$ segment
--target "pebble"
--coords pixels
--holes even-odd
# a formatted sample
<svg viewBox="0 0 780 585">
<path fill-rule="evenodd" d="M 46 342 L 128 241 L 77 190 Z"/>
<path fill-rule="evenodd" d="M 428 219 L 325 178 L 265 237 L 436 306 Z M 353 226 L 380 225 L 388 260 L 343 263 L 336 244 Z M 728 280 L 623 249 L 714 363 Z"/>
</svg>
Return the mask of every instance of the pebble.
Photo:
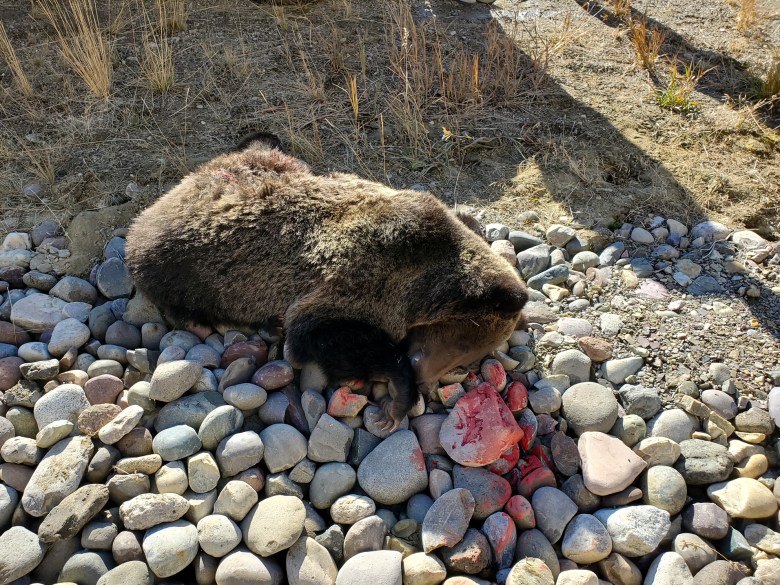
<svg viewBox="0 0 780 585">
<path fill-rule="evenodd" d="M 665 552 L 660 555 L 654 560 L 649 569 L 644 581 L 644 585 L 694 585 L 693 577 L 683 557 L 674 552 Z"/>
<path fill-rule="evenodd" d="M 225 516 L 216 514 L 211 516 L 207 516 L 199 521 L 197 525 L 197 529 L 198 541 L 201 549 L 207 554 L 213 557 L 220 558 L 226 555 L 242 542 L 242 532 L 233 520 Z"/>
<path fill-rule="evenodd" d="M 439 436 L 442 447 L 452 459 L 462 465 L 479 466 L 490 464 L 497 460 L 507 449 L 521 440 L 523 433 L 503 399 L 491 385 L 483 383 L 468 392 L 459 400 L 442 425 Z M 479 436 L 479 440 L 472 439 Z M 376 449 L 369 457 L 376 453 Z"/>
<path fill-rule="evenodd" d="M 619 393 L 627 415 L 637 415 L 646 420 L 650 419 L 662 409 L 662 401 L 658 394 L 655 390 L 636 385 L 625 384 L 620 388 Z"/>
<path fill-rule="evenodd" d="M 80 550 L 68 558 L 61 570 L 59 574 L 59 581 L 67 583 L 69 582 L 78 583 L 96 583 L 102 576 L 115 567 L 113 559 L 109 553 L 101 551 L 99 552 L 84 550 Z"/>
<path fill-rule="evenodd" d="M 153 576 L 148 567 L 145 563 L 138 560 L 132 560 L 121 564 L 105 573 L 97 581 L 96 585 L 153 585 L 154 581 Z"/>
<path fill-rule="evenodd" d="M 243 411 L 256 409 L 262 406 L 267 400 L 267 392 L 262 388 L 254 384 L 248 383 L 243 383 L 230 386 L 224 389 L 223 394 L 224 400 L 229 404 Z"/>
<path fill-rule="evenodd" d="M 533 529 L 524 531 L 520 534 L 517 543 L 516 556 L 521 558 L 526 557 L 537 558 L 545 563 L 556 579 L 560 571 L 560 565 L 554 548 L 539 530 Z"/>
<path fill-rule="evenodd" d="M 485 469 L 479 468 L 469 468 L 456 465 L 453 470 L 453 484 L 455 488 L 464 488 L 470 491 L 476 503 L 473 515 L 474 519 L 483 520 L 495 512 L 501 510 L 512 494 L 511 486 L 507 480 Z"/>
<path fill-rule="evenodd" d="M 275 495 L 262 500 L 255 505 L 241 523 L 244 541 L 251 551 L 263 557 L 269 556 L 291 547 L 300 536 L 303 530 L 306 511 L 302 501 L 295 496 Z"/>
<path fill-rule="evenodd" d="M 346 533 L 343 548 L 343 555 L 346 560 L 360 553 L 377 550 L 382 550 L 388 530 L 384 521 L 379 516 L 373 515 L 362 519 L 352 525 Z"/>
<path fill-rule="evenodd" d="M 681 533 L 674 538 L 673 545 L 673 551 L 681 556 L 684 560 L 693 576 L 705 566 L 713 562 L 717 559 L 716 551 L 704 540 L 695 534 L 687 533 Z"/>
<path fill-rule="evenodd" d="M 50 354 L 56 357 L 62 357 L 72 347 L 78 348 L 85 344 L 89 339 L 91 334 L 89 328 L 77 319 L 69 318 L 61 321 L 56 324 L 52 332 L 50 340 L 48 344 L 48 350 Z"/>
<path fill-rule="evenodd" d="M 403 581 L 404 585 L 438 585 L 446 579 L 447 574 L 445 565 L 435 555 L 419 552 L 409 555 L 403 559 Z"/>
<path fill-rule="evenodd" d="M 602 385 L 590 382 L 582 382 L 574 385 L 567 389 L 562 398 L 563 413 L 572 429 L 579 435 L 591 431 L 608 432 L 614 424 L 618 415 L 618 403 L 611 391 Z"/>
<path fill-rule="evenodd" d="M 615 384 L 621 384 L 625 382 L 628 377 L 638 372 L 644 364 L 643 357 L 635 356 L 625 358 L 609 360 L 602 364 L 601 369 L 602 373 L 606 379 Z"/>
<path fill-rule="evenodd" d="M 13 324 L 27 331 L 43 331 L 54 327 L 63 320 L 62 311 L 67 302 L 58 298 L 39 293 L 32 293 L 13 303 L 10 319 Z"/>
<path fill-rule="evenodd" d="M 216 449 L 220 442 L 226 437 L 240 430 L 244 421 L 244 417 L 239 409 L 229 405 L 223 405 L 215 408 L 208 413 L 202 421 L 198 430 L 198 435 L 204 448 L 212 451 Z"/>
<path fill-rule="evenodd" d="M 532 501 L 537 527 L 553 545 L 558 542 L 570 520 L 576 515 L 578 509 L 576 504 L 563 492 L 553 487 L 541 487 L 533 495 Z"/>
<path fill-rule="evenodd" d="M 577 514 L 566 527 L 561 544 L 561 549 L 563 556 L 579 564 L 587 565 L 598 562 L 608 557 L 612 550 L 612 540 L 607 530 L 596 517 L 589 514 Z"/>
<path fill-rule="evenodd" d="M 771 491 L 765 486 L 756 480 L 749 478 L 740 478 L 729 481 L 713 484 L 706 489 L 708 497 L 724 509 L 733 518 L 748 518 L 753 519 L 766 518 L 776 513 L 778 504 Z"/>
<path fill-rule="evenodd" d="M 143 409 L 139 406 L 131 405 L 124 409 L 98 431 L 98 437 L 104 444 L 109 445 L 116 443 L 131 431 L 140 421 L 144 413 Z"/>
<path fill-rule="evenodd" d="M 451 547 L 461 541 L 467 529 L 474 512 L 476 503 L 474 498 L 469 490 L 462 488 L 454 488 L 437 499 L 428 511 L 422 524 L 421 537 L 424 551 L 428 553 L 440 547 Z"/>
<path fill-rule="evenodd" d="M 406 500 L 416 493 L 426 489 L 428 482 L 424 458 L 415 434 L 411 431 L 399 430 L 386 439 L 365 458 L 358 468 L 357 477 L 359 485 L 373 499 L 383 504 L 395 504 Z"/>
<path fill-rule="evenodd" d="M 162 430 L 153 438 L 153 452 L 161 456 L 164 461 L 173 461 L 185 458 L 195 453 L 201 449 L 201 442 L 196 432 L 192 427 L 185 425 L 179 425 Z"/>
<path fill-rule="evenodd" d="M 70 538 L 78 534 L 87 523 L 98 514 L 108 501 L 109 497 L 108 489 L 103 485 L 90 484 L 83 486 L 63 499 L 60 503 L 51 510 L 38 528 L 38 535 L 42 543 L 51 543 Z"/>
<path fill-rule="evenodd" d="M 183 497 L 173 493 L 155 494 L 148 493 L 136 496 L 122 503 L 119 509 L 119 514 L 126 529 L 131 530 L 144 530 L 163 523 L 176 521 L 183 517 L 189 508 L 189 502 Z"/>
<path fill-rule="evenodd" d="M 384 550 L 359 553 L 345 562 L 339 571 L 336 580 L 336 585 L 364 585 L 368 583 L 375 585 L 401 585 L 403 580 L 402 553 L 394 551 Z"/>
<path fill-rule="evenodd" d="M 216 457 L 223 477 L 231 477 L 258 464 L 264 456 L 264 446 L 258 434 L 253 431 L 245 431 L 228 436 L 219 443 L 216 452 Z"/>
<path fill-rule="evenodd" d="M 506 585 L 554 585 L 555 581 L 554 575 L 548 566 L 540 559 L 531 557 L 527 557 L 517 562 L 512 568 L 507 577 Z"/>
<path fill-rule="evenodd" d="M 695 439 L 691 439 L 680 442 L 681 455 L 675 465 L 675 469 L 681 473 L 687 483 L 693 485 L 706 485 L 726 480 L 731 474 L 734 464 L 733 458 L 726 447 L 712 442 Z"/>
<path fill-rule="evenodd" d="M 309 486 L 309 499 L 314 507 L 320 509 L 328 508 L 340 497 L 348 493 L 355 484 L 357 476 L 353 468 L 346 463 L 332 462 L 318 467 Z"/>
<path fill-rule="evenodd" d="M 748 570 L 745 566 L 733 565 L 727 561 L 723 560 L 717 560 L 705 567 L 696 574 L 692 581 L 694 585 L 729 584 L 735 584 L 748 574 Z M 770 583 L 773 581 L 765 581 Z"/>
<path fill-rule="evenodd" d="M 271 559 L 260 558 L 243 548 L 238 548 L 222 559 L 216 569 L 213 580 L 220 585 L 281 585 L 283 581 L 283 573 L 281 567 Z"/>
<path fill-rule="evenodd" d="M 46 515 L 67 496 L 77 489 L 83 477 L 94 449 L 92 442 L 88 437 L 78 436 L 63 440 L 53 446 L 35 469 L 25 488 L 22 498 L 22 505 L 25 511 L 32 516 L 39 517 Z"/>
<path fill-rule="evenodd" d="M 327 549 L 310 537 L 302 536 L 288 551 L 286 558 L 286 572 L 289 585 L 334 585 L 337 577 L 337 567 Z"/>
<path fill-rule="evenodd" d="M 694 502 L 683 510 L 682 519 L 683 525 L 685 529 L 703 538 L 714 540 L 719 540 L 723 538 L 727 535 L 729 526 L 727 513 L 720 507 L 714 503 L 706 502 Z"/>
<path fill-rule="evenodd" d="M 447 547 L 441 549 L 440 554 L 445 565 L 451 570 L 471 574 L 476 574 L 488 567 L 491 561 L 491 549 L 486 537 L 482 533 L 475 529 L 469 528 L 463 538 L 463 540 L 451 548 Z"/>
<path fill-rule="evenodd" d="M 307 439 L 294 427 L 286 424 L 273 424 L 259 433 L 264 446 L 264 462 L 271 473 L 277 473 L 293 467 L 307 456 Z"/>
<path fill-rule="evenodd" d="M 704 390 L 701 394 L 701 401 L 709 407 L 717 412 L 726 420 L 730 420 L 734 419 L 738 412 L 737 406 L 733 399 L 727 394 L 719 390 Z"/>
<path fill-rule="evenodd" d="M 668 512 L 649 505 L 634 506 L 614 509 L 600 509 L 593 514 L 607 529 L 612 540 L 613 551 L 631 557 L 638 557 L 655 551 L 669 531 L 671 524 Z"/>
<path fill-rule="evenodd" d="M 154 574 L 161 579 L 172 576 L 184 569 L 194 560 L 198 550 L 198 535 L 196 526 L 183 520 L 162 524 L 149 529 L 144 536 L 142 544 L 147 563 Z"/>
<path fill-rule="evenodd" d="M 307 457 L 311 460 L 318 463 L 329 462 L 346 462 L 354 434 L 354 430 L 324 412 L 319 417 L 310 435 L 307 450 Z"/>
<path fill-rule="evenodd" d="M 682 410 L 676 409 L 669 409 L 661 412 L 647 422 L 647 428 L 651 437 L 665 437 L 677 443 L 681 443 L 690 438 L 694 430 L 694 423 L 691 416 Z"/>
<path fill-rule="evenodd" d="M 646 471 L 643 475 L 640 485 L 643 495 L 643 501 L 647 504 L 655 506 L 668 512 L 672 517 L 680 512 L 686 503 L 687 495 L 687 487 L 685 478 L 674 468 L 665 466 L 654 466 Z"/>
<path fill-rule="evenodd" d="M 629 486 L 634 480 L 646 467 L 646 463 L 620 440 L 603 433 L 591 432 L 585 432 L 579 439 L 578 446 L 583 474 L 584 483 L 588 490 L 597 495 L 605 496 L 619 492 Z"/>
<path fill-rule="evenodd" d="M 94 405 L 101 404 L 114 404 L 118 395 L 121 393 L 124 388 L 122 380 L 114 375 L 104 374 L 88 379 L 84 386 L 84 392 L 89 402 Z"/>
<path fill-rule="evenodd" d="M 201 375 L 202 367 L 199 363 L 183 360 L 179 360 L 158 365 L 152 376 L 149 397 L 153 400 L 168 402 L 174 401 L 185 393 L 197 382 Z"/>
<path fill-rule="evenodd" d="M 110 299 L 124 298 L 132 296 L 133 288 L 132 279 L 128 267 L 122 259 L 114 257 L 106 260 L 99 266 L 96 275 L 96 287 L 104 296 Z"/>
<path fill-rule="evenodd" d="M 0 583 L 10 583 L 22 578 L 38 566 L 43 559 L 46 551 L 45 545 L 40 542 L 36 534 L 21 526 L 13 526 L 0 535 Z"/>
<path fill-rule="evenodd" d="M 90 406 L 84 391 L 80 386 L 73 384 L 63 384 L 52 390 L 39 399 L 36 403 L 33 411 L 38 428 L 41 429 L 56 421 L 65 420 L 76 423 L 81 412 Z"/>
<path fill-rule="evenodd" d="M 563 374 L 568 376 L 572 385 L 580 383 L 588 382 L 590 378 L 591 360 L 587 355 L 580 351 L 575 349 L 569 349 L 561 352 L 556 355 L 551 365 L 551 370 L 552 374 Z"/>
</svg>

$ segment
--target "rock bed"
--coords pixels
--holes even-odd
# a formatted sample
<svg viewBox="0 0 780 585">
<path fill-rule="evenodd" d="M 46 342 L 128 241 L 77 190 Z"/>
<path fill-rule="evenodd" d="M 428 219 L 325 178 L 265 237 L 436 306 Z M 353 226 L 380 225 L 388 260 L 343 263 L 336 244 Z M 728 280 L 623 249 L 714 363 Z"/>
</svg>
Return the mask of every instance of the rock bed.
<svg viewBox="0 0 780 585">
<path fill-rule="evenodd" d="M 388 435 L 375 425 L 376 402 L 387 390 L 354 382 L 328 388 L 316 369 L 292 370 L 269 332 L 169 331 L 155 307 L 136 293 L 124 262 L 124 230 L 118 230 L 88 280 L 67 276 L 45 259 L 67 259 L 66 241 L 51 223 L 7 236 L 0 251 L 0 476 L 0 583 L 150 584 L 154 582 L 235 585 L 264 584 L 472 584 L 589 585 L 780 584 L 778 448 L 775 427 L 780 418 L 778 344 L 750 310 L 761 316 L 777 314 L 779 248 L 750 232 L 734 232 L 712 221 L 692 227 L 655 217 L 645 227 L 623 226 L 608 239 L 563 224 L 517 232 L 496 223 L 485 227 L 493 249 L 516 265 L 530 286 L 529 332 L 519 331 L 478 365 L 449 373 L 427 404 L 420 401 L 398 431 Z"/>
</svg>

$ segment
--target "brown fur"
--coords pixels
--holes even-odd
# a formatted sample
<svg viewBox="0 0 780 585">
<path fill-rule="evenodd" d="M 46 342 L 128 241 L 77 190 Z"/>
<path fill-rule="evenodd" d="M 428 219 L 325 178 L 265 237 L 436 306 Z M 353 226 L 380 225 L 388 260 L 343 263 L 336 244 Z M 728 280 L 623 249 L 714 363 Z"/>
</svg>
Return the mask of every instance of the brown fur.
<svg viewBox="0 0 780 585">
<path fill-rule="evenodd" d="M 228 323 L 257 326 L 283 314 L 286 331 L 304 324 L 346 321 L 369 328 L 367 335 L 377 343 L 395 344 L 409 355 L 419 384 L 432 384 L 446 371 L 479 358 L 507 338 L 517 323 L 528 294 L 510 264 L 492 252 L 486 242 L 431 194 L 392 188 L 348 174 L 313 175 L 305 163 L 256 141 L 247 150 L 218 157 L 195 171 L 141 214 L 131 226 L 127 240 L 127 259 L 139 289 L 175 317 L 210 323 Z M 413 397 L 405 396 L 400 410 L 407 410 Z M 390 387 L 395 400 L 399 391 Z"/>
</svg>

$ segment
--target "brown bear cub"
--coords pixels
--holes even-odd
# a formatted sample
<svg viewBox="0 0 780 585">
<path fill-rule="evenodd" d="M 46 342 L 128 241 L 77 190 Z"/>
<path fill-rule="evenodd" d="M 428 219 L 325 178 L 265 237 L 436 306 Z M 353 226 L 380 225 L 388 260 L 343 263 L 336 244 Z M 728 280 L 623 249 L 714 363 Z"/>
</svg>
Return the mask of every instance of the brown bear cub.
<svg viewBox="0 0 780 585">
<path fill-rule="evenodd" d="M 506 340 L 518 323 L 528 296 L 524 285 L 508 262 L 494 253 L 478 233 L 473 218 L 457 216 L 430 193 L 395 189 L 348 174 L 314 175 L 306 164 L 276 149 L 275 137 L 259 134 L 243 142 L 243 150 L 219 156 L 192 173 L 134 220 L 127 237 L 127 260 L 137 286 L 173 320 L 258 327 L 282 315 L 285 334 L 285 356 L 295 368 L 314 362 L 334 383 L 352 378 L 388 382 L 389 398 L 381 405 L 386 424 L 396 427 L 418 399 L 417 387 L 424 390 L 453 368 L 477 360 Z"/>
</svg>

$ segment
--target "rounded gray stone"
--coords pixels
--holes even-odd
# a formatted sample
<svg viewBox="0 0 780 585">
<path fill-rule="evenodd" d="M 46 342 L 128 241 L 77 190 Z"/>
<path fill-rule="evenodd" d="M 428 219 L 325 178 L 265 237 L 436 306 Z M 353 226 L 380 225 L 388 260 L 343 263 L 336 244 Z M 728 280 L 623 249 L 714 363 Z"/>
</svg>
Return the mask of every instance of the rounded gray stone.
<svg viewBox="0 0 780 585">
<path fill-rule="evenodd" d="M 586 382 L 590 379 L 591 360 L 581 351 L 574 349 L 568 349 L 557 354 L 553 360 L 551 367 L 552 374 L 563 374 L 569 376 L 571 384 L 575 384 Z"/>
<path fill-rule="evenodd" d="M 258 464 L 264 456 L 264 445 L 258 434 L 253 431 L 247 431 L 231 435 L 220 441 L 216 451 L 216 458 L 222 473 L 223 477 L 231 477 Z"/>
<path fill-rule="evenodd" d="M 681 473 L 687 483 L 693 485 L 707 485 L 727 480 L 731 474 L 734 464 L 733 458 L 726 447 L 713 442 L 696 439 L 691 439 L 680 442 L 681 455 L 673 467 Z"/>
<path fill-rule="evenodd" d="M 687 487 L 685 478 L 674 468 L 663 466 L 653 466 L 642 475 L 640 486 L 643 494 L 643 501 L 647 504 L 655 506 L 668 512 L 673 516 L 679 513 L 684 506 L 687 498 Z"/>
<path fill-rule="evenodd" d="M 575 384 L 567 389 L 562 396 L 562 405 L 563 415 L 570 426 L 577 435 L 591 431 L 608 433 L 615 423 L 618 415 L 618 403 L 611 390 L 603 385 L 589 382 Z"/>
<path fill-rule="evenodd" d="M 150 399 L 166 402 L 172 402 L 184 394 L 200 379 L 202 368 L 201 364 L 184 360 L 178 360 L 158 365 L 152 375 L 150 393 Z"/>
<path fill-rule="evenodd" d="M 356 482 L 357 476 L 353 468 L 346 463 L 332 462 L 318 467 L 309 486 L 309 499 L 314 507 L 320 509 L 327 509 L 340 497 L 350 492 Z"/>
<path fill-rule="evenodd" d="M 154 581 L 154 577 L 146 563 L 137 560 L 133 560 L 121 564 L 102 575 L 98 580 L 96 585 L 153 585 Z"/>
<path fill-rule="evenodd" d="M 196 526 L 186 521 L 180 520 L 154 527 L 147 531 L 143 539 L 142 547 L 149 567 L 157 577 L 164 578 L 172 576 L 184 569 L 194 560 L 198 550 L 198 536 Z"/>
<path fill-rule="evenodd" d="M 215 574 L 215 581 L 220 585 L 281 585 L 284 577 L 281 567 L 271 559 L 260 558 L 245 549 L 237 549 L 229 554 L 220 561 Z"/>
<path fill-rule="evenodd" d="M 576 504 L 563 492 L 553 487 L 544 486 L 537 489 L 532 496 L 532 504 L 538 528 L 552 544 L 556 543 L 561 537 L 568 523 L 576 514 L 578 509 Z"/>
<path fill-rule="evenodd" d="M 406 500 L 416 493 L 426 489 L 428 485 L 428 478 L 424 458 L 416 436 L 412 431 L 400 430 L 391 435 L 381 443 L 363 460 L 358 469 L 357 478 L 362 489 L 375 500 L 383 504 L 396 504 Z"/>
<path fill-rule="evenodd" d="M 239 431 L 244 421 L 244 418 L 240 410 L 233 406 L 227 405 L 219 406 L 206 415 L 198 430 L 198 435 L 201 440 L 203 448 L 213 451 L 217 448 L 221 440 L 230 435 Z"/>
<path fill-rule="evenodd" d="M 286 558 L 286 570 L 289 585 L 333 585 L 336 580 L 338 571 L 335 563 L 327 549 L 312 538 L 303 535 L 288 551 Z"/>
<path fill-rule="evenodd" d="M 594 513 L 595 517 L 606 527 L 612 540 L 614 551 L 629 557 L 638 557 L 655 551 L 669 531 L 671 525 L 669 513 L 653 506 L 644 505 L 621 508 L 600 509 Z"/>
<path fill-rule="evenodd" d="M 251 551 L 263 557 L 267 557 L 289 548 L 296 542 L 302 533 L 306 516 L 306 511 L 302 501 L 294 496 L 277 495 L 261 500 L 249 513 L 243 521 L 241 525 L 244 541 Z"/>
<path fill-rule="evenodd" d="M 62 357 L 72 347 L 78 349 L 89 340 L 91 333 L 88 327 L 77 319 L 71 318 L 60 321 L 54 328 L 48 346 L 48 350 L 50 354 L 56 357 Z"/>
<path fill-rule="evenodd" d="M 402 567 L 402 556 L 400 552 L 384 550 L 359 553 L 346 561 L 338 573 L 336 580 L 336 585 L 365 585 L 369 583 L 373 585 L 401 585 L 403 576 Z"/>
<path fill-rule="evenodd" d="M 21 526 L 15 526 L 0 534 L 0 583 L 10 583 L 25 576 L 38 566 L 44 557 L 46 547 L 39 540 L 36 534 Z"/>
<path fill-rule="evenodd" d="M 59 578 L 59 582 L 69 582 L 87 585 L 96 585 L 99 579 L 115 567 L 115 563 L 110 553 L 101 551 L 95 551 L 81 550 L 76 553 L 67 560 L 60 573 Z"/>
<path fill-rule="evenodd" d="M 693 417 L 684 411 L 676 408 L 660 412 L 647 422 L 647 427 L 649 436 L 654 437 L 665 437 L 679 443 L 689 439 L 692 433 L 695 429 Z"/>
<path fill-rule="evenodd" d="M 153 452 L 161 456 L 164 461 L 173 461 L 183 459 L 197 452 L 201 449 L 201 441 L 194 429 L 186 425 L 179 425 L 164 430 L 158 433 L 153 440 Z"/>
<path fill-rule="evenodd" d="M 602 560 L 608 557 L 612 550 L 612 540 L 607 530 L 596 517 L 589 514 L 579 514 L 573 518 L 566 528 L 561 544 L 561 548 L 563 556 L 581 565 L 588 565 Z"/>
<path fill-rule="evenodd" d="M 36 402 L 33 411 L 38 428 L 42 429 L 55 421 L 68 420 L 75 424 L 80 413 L 91 405 L 90 404 L 82 387 L 75 384 L 62 384 L 47 393 Z"/>
<path fill-rule="evenodd" d="M 292 468 L 306 457 L 308 446 L 307 439 L 295 427 L 285 424 L 274 424 L 261 431 L 260 435 L 264 448 L 263 460 L 271 473 L 277 473 Z"/>
</svg>

